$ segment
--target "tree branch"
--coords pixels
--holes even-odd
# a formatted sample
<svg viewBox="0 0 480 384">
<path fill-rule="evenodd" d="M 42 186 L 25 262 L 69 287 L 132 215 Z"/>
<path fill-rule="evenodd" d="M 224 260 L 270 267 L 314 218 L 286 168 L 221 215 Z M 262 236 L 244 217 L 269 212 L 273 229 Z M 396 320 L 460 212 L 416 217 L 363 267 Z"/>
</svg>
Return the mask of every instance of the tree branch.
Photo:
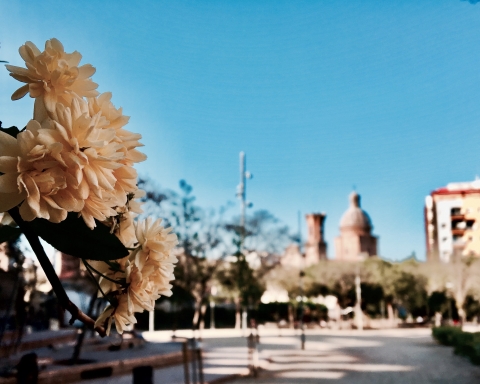
<svg viewBox="0 0 480 384">
<path fill-rule="evenodd" d="M 22 218 L 17 207 L 16 207 L 8 211 L 11 216 L 20 228 L 30 244 L 37 257 L 39 262 L 52 286 L 61 306 L 72 315 L 69 323 L 73 324 L 76 319 L 82 322 L 90 328 L 98 332 L 101 337 L 107 336 L 104 328 L 100 326 L 95 326 L 95 321 L 84 313 L 70 300 L 63 287 L 53 267 L 40 242 L 38 237 L 28 222 L 25 222 Z"/>
</svg>

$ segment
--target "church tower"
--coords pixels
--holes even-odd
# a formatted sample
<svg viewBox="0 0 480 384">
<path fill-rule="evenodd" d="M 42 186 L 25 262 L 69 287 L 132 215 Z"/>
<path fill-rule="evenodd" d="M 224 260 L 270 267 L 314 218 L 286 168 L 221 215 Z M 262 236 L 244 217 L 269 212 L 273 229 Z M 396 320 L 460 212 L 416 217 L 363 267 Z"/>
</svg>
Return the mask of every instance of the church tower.
<svg viewBox="0 0 480 384">
<path fill-rule="evenodd" d="M 371 233 L 373 228 L 370 218 L 366 212 L 360 208 L 360 196 L 356 192 L 352 192 L 349 197 L 350 201 L 350 205 L 343 215 L 340 222 L 340 235 L 335 240 L 336 253 L 335 260 L 356 261 L 360 260 L 365 256 L 373 256 L 378 254 L 377 246 L 378 238 Z"/>
<path fill-rule="evenodd" d="M 309 266 L 317 263 L 321 260 L 327 260 L 327 245 L 324 239 L 324 225 L 326 217 L 326 213 L 313 213 L 306 215 L 306 219 L 308 232 L 308 236 L 307 241 L 305 245 L 305 266 Z"/>
</svg>

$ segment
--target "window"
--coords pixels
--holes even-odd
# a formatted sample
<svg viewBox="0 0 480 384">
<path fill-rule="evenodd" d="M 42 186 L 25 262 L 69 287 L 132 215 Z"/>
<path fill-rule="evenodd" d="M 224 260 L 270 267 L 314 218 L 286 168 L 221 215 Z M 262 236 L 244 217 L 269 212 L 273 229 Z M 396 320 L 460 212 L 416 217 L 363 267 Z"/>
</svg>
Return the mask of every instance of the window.
<svg viewBox="0 0 480 384">
<path fill-rule="evenodd" d="M 451 208 L 451 216 L 461 215 L 461 208 Z"/>
</svg>

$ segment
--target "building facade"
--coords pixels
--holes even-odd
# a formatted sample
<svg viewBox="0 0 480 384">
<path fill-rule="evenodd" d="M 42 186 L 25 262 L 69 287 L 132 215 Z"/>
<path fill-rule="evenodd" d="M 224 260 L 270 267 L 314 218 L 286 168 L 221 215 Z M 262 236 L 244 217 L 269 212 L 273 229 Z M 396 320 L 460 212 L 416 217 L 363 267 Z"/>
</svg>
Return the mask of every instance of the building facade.
<svg viewBox="0 0 480 384">
<path fill-rule="evenodd" d="M 317 263 L 321 260 L 327 260 L 327 244 L 324 238 L 324 226 L 326 218 L 326 213 L 313 213 L 305 215 L 306 219 L 308 234 L 307 241 L 305 244 L 305 265 L 309 266 Z"/>
<path fill-rule="evenodd" d="M 360 206 L 360 196 L 356 192 L 352 192 L 349 197 L 350 201 L 350 205 L 343 215 L 340 221 L 340 235 L 335 240 L 335 259 L 342 261 L 357 261 L 361 260 L 365 257 L 374 256 L 378 254 L 378 238 L 372 234 L 373 225 L 369 216 Z"/>
<path fill-rule="evenodd" d="M 472 182 L 451 183 L 446 186 L 435 190 L 425 198 L 425 207 L 424 211 L 427 255 L 427 260 L 432 261 L 450 262 L 453 257 L 471 255 L 480 256 L 480 179 Z"/>
<path fill-rule="evenodd" d="M 298 243 L 291 244 L 286 248 L 284 253 L 279 262 L 285 267 L 292 267 L 302 269 L 317 263 L 321 260 L 327 260 L 327 244 L 324 238 L 324 226 L 326 218 L 326 213 L 312 213 L 305 216 L 307 225 L 308 235 L 307 240 L 304 244 L 304 253 L 302 253 Z"/>
</svg>

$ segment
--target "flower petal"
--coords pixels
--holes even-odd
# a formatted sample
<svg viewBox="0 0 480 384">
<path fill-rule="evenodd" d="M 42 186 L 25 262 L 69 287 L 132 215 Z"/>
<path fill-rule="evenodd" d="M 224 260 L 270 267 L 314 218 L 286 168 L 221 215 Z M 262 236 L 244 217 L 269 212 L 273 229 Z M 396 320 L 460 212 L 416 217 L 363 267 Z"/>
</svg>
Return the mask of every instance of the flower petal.
<svg viewBox="0 0 480 384">
<path fill-rule="evenodd" d="M 18 173 L 8 173 L 10 174 L 5 174 L 0 176 L 0 193 L 17 193 L 18 195 L 19 191 L 17 181 Z"/>
<path fill-rule="evenodd" d="M 5 212 L 12 208 L 16 206 L 20 203 L 25 199 L 26 195 L 24 192 L 20 193 L 16 192 L 18 193 L 0 193 L 0 212 Z"/>
<path fill-rule="evenodd" d="M 17 139 L 6 133 L 2 131 L 0 131 L 0 156 L 10 156 L 15 157 L 19 155 L 19 153 Z"/>
<path fill-rule="evenodd" d="M 29 89 L 29 84 L 25 84 L 14 92 L 11 97 L 11 100 L 17 100 L 22 98 L 28 93 Z"/>
</svg>

